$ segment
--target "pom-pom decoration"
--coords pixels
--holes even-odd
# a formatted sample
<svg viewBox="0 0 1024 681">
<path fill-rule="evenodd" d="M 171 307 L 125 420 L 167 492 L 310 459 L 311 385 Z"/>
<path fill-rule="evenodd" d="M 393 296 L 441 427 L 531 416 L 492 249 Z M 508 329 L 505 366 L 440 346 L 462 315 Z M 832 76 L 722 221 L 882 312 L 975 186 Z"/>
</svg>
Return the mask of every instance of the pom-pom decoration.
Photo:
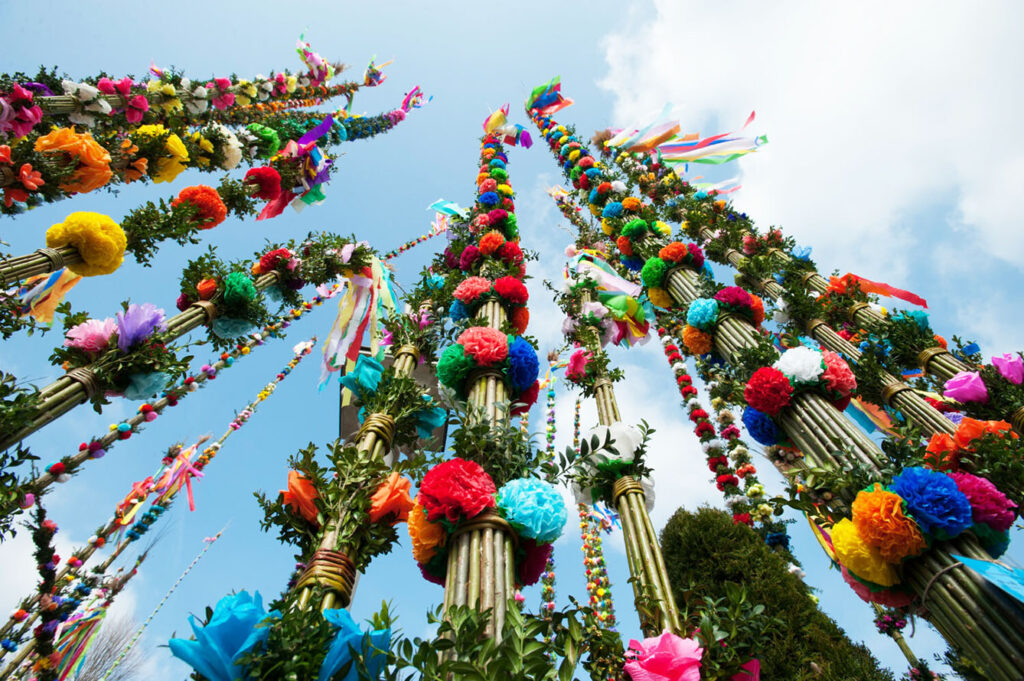
<svg viewBox="0 0 1024 681">
<path fill-rule="evenodd" d="M 521 536 L 533 539 L 540 543 L 551 543 L 559 537 L 567 520 L 567 511 L 561 495 L 557 489 L 549 483 L 533 478 L 524 478 L 511 481 L 502 486 L 497 495 L 497 506 L 499 511 Z"/>
</svg>

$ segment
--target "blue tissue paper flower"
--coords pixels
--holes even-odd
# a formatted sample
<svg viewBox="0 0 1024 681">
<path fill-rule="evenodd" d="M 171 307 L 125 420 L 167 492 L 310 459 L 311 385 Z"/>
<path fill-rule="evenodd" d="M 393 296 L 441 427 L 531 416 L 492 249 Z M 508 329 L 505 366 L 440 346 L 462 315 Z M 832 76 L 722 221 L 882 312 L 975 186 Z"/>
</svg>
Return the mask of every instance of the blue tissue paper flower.
<svg viewBox="0 0 1024 681">
<path fill-rule="evenodd" d="M 502 160 L 495 158 L 489 162 L 489 167 L 492 168 L 502 168 L 502 169 L 506 168 L 506 164 Z"/>
<path fill-rule="evenodd" d="M 425 283 L 428 287 L 432 289 L 442 289 L 445 284 L 445 279 L 440 275 L 435 274 L 431 274 L 426 277 Z"/>
<path fill-rule="evenodd" d="M 371 678 L 378 678 L 387 658 L 383 652 L 390 648 L 391 629 L 377 630 L 364 633 L 357 625 L 348 611 L 344 609 L 329 609 L 322 612 L 325 619 L 338 629 L 336 636 L 332 642 L 322 662 L 317 681 L 329 681 L 341 669 L 352 660 L 352 650 L 358 651 L 363 657 Z M 357 681 L 359 674 L 354 663 L 341 681 Z"/>
<path fill-rule="evenodd" d="M 478 200 L 479 203 L 485 206 L 491 206 L 495 205 L 500 201 L 499 197 L 497 193 L 492 191 L 488 191 L 483 193 L 479 195 Z"/>
<path fill-rule="evenodd" d="M 812 247 L 806 246 L 800 247 L 794 247 L 791 252 L 792 257 L 798 260 L 805 261 L 809 261 L 812 250 Z"/>
<path fill-rule="evenodd" d="M 599 177 L 601 173 L 600 169 L 591 167 L 584 172 L 589 179 L 593 179 Z"/>
<path fill-rule="evenodd" d="M 520 392 L 526 390 L 537 380 L 539 373 L 539 362 L 536 352 L 530 343 L 521 337 L 517 336 L 509 343 L 508 357 L 510 366 L 508 375 L 513 385 Z"/>
<path fill-rule="evenodd" d="M 597 202 L 599 198 L 599 194 L 596 188 L 591 190 L 588 196 L 588 203 L 593 204 Z"/>
<path fill-rule="evenodd" d="M 464 304 L 458 300 L 454 300 L 449 309 L 449 316 L 454 321 L 459 321 L 468 318 L 468 312 Z"/>
<path fill-rule="evenodd" d="M 767 446 L 776 444 L 781 440 L 779 429 L 771 418 L 765 414 L 751 407 L 747 406 L 742 415 L 742 421 L 748 432 L 753 439 L 762 445 Z"/>
<path fill-rule="evenodd" d="M 910 311 L 904 311 L 893 315 L 893 320 L 906 319 L 910 319 L 916 323 L 920 330 L 924 331 L 928 331 L 930 327 L 928 314 L 920 310 L 912 310 Z"/>
<path fill-rule="evenodd" d="M 972 509 L 969 501 L 949 476 L 921 467 L 907 467 L 893 479 L 889 489 L 903 498 L 910 513 L 925 533 L 933 535 L 940 540 L 955 537 L 972 525 Z"/>
<path fill-rule="evenodd" d="M 623 207 L 621 203 L 616 201 L 611 201 L 602 209 L 602 218 L 616 218 L 621 216 L 623 212 Z"/>
<path fill-rule="evenodd" d="M 644 260 L 637 257 L 620 257 L 620 262 L 630 270 L 633 271 L 640 271 L 644 264 Z"/>
<path fill-rule="evenodd" d="M 213 320 L 211 329 L 214 334 L 220 338 L 228 340 L 240 337 L 248 333 L 254 326 L 249 320 L 225 317 L 218 317 Z"/>
<path fill-rule="evenodd" d="M 165 373 L 159 372 L 148 372 L 144 373 L 130 374 L 130 383 L 125 389 L 123 393 L 125 399 L 134 400 L 145 400 L 156 394 L 164 388 L 168 382 L 168 377 Z"/>
<path fill-rule="evenodd" d="M 252 597 L 245 591 L 222 598 L 216 605 L 212 616 L 205 626 L 197 626 L 194 617 L 189 617 L 195 640 L 170 638 L 169 646 L 173 655 L 184 661 L 203 676 L 211 681 L 232 681 L 245 677 L 244 670 L 235 665 L 235 661 L 264 641 L 269 633 L 269 628 L 263 624 L 270 617 L 274 617 L 277 613 L 266 613 L 258 591 Z"/>
<path fill-rule="evenodd" d="M 708 331 L 714 328 L 718 318 L 719 310 L 718 302 L 713 299 L 703 298 L 698 298 L 691 303 L 687 312 L 686 323 L 691 326 L 703 331 Z"/>
<path fill-rule="evenodd" d="M 561 495 L 557 489 L 549 483 L 533 478 L 523 478 L 510 481 L 501 487 L 496 498 L 498 507 L 508 522 L 517 528 L 521 536 L 533 539 L 540 543 L 551 543 L 560 536 L 567 520 L 567 511 Z"/>
</svg>

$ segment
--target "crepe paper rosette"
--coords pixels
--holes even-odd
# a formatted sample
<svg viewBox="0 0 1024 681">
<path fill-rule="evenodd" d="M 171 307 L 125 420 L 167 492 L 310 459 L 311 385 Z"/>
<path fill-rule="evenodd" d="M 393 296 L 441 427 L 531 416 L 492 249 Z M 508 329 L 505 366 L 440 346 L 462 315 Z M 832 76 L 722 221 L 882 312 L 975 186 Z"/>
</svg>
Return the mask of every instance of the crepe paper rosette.
<svg viewBox="0 0 1024 681">
<path fill-rule="evenodd" d="M 786 351 L 771 367 L 763 367 L 754 372 L 744 388 L 744 397 L 748 405 L 758 414 L 774 417 L 783 409 L 791 404 L 796 395 L 805 391 L 814 391 L 821 394 L 840 410 L 845 409 L 856 390 L 856 379 L 846 362 L 838 354 L 828 350 L 820 351 L 803 345 Z"/>
<path fill-rule="evenodd" d="M 446 577 L 448 547 L 451 536 L 466 521 L 473 519 L 489 509 L 494 509 L 510 523 L 518 535 L 518 549 L 515 555 L 517 583 L 524 586 L 532 584 L 540 579 L 551 552 L 551 543 L 559 537 L 567 519 L 567 513 L 560 494 L 551 484 L 534 479 L 517 479 L 505 484 L 499 492 L 490 477 L 479 464 L 456 457 L 432 467 L 425 475 L 415 502 L 410 511 L 408 525 L 414 558 L 426 580 L 443 585 Z"/>
<path fill-rule="evenodd" d="M 445 386 L 451 389 L 461 398 L 465 399 L 470 387 L 468 383 L 472 372 L 482 369 L 494 369 L 500 372 L 510 392 L 510 401 L 520 404 L 512 410 L 513 415 L 525 411 L 536 401 L 538 392 L 539 361 L 532 345 L 521 336 L 509 336 L 496 329 L 485 327 L 471 327 L 461 333 L 456 342 L 445 348 L 438 361 L 437 370 L 438 380 Z"/>
<path fill-rule="evenodd" d="M 989 481 L 969 473 L 944 473 L 920 467 L 906 467 L 886 488 L 877 483 L 858 493 L 851 506 L 851 518 L 841 519 L 831 530 L 831 540 L 837 559 L 851 578 L 866 586 L 871 593 L 893 587 L 900 583 L 898 567 L 902 562 L 922 554 L 934 542 L 952 539 L 972 529 L 985 547 L 1001 552 L 1009 541 L 1006 533 L 1018 515 L 1017 505 L 1010 500 Z"/>
</svg>

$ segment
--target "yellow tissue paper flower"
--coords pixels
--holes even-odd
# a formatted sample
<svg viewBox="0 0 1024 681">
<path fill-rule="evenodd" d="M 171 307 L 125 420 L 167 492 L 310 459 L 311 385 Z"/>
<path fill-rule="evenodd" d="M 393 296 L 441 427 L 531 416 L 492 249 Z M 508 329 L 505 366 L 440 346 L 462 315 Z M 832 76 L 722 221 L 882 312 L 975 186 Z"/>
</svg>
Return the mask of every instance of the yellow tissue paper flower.
<svg viewBox="0 0 1024 681">
<path fill-rule="evenodd" d="M 672 308 L 674 303 L 673 300 L 666 290 L 658 287 L 649 287 L 647 290 L 648 297 L 650 301 L 654 306 L 664 308 Z"/>
<path fill-rule="evenodd" d="M 895 569 L 883 558 L 878 550 L 865 543 L 853 522 L 844 518 L 833 527 L 831 535 L 834 550 L 838 559 L 851 573 L 864 580 L 886 587 L 892 586 L 900 582 Z"/>
<path fill-rule="evenodd" d="M 92 276 L 108 274 L 116 270 L 122 263 L 127 241 L 124 231 L 112 218 L 103 214 L 85 211 L 72 213 L 61 223 L 54 224 L 46 231 L 46 242 L 48 247 L 53 248 L 72 246 L 77 249 L 84 262 L 67 265 L 69 270 L 82 276 Z"/>
</svg>

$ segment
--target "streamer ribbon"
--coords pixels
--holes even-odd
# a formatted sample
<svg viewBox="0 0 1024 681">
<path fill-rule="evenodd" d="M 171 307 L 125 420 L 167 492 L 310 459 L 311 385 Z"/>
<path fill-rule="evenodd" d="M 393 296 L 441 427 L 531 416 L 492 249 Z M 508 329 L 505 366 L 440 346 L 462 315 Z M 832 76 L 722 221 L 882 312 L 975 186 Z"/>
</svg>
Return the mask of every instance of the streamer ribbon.
<svg viewBox="0 0 1024 681">
<path fill-rule="evenodd" d="M 30 277 L 24 280 L 16 291 L 20 303 L 19 314 L 30 316 L 43 323 L 52 324 L 56 308 L 63 300 L 66 294 L 83 278 L 64 267 L 54 272 Z"/>
<path fill-rule="evenodd" d="M 573 100 L 565 97 L 561 93 L 560 76 L 555 76 L 548 82 L 533 89 L 526 101 L 526 109 L 530 111 L 536 109 L 541 115 L 550 115 L 573 104 Z"/>
<path fill-rule="evenodd" d="M 503 107 L 489 115 L 483 124 L 485 133 L 503 136 L 503 143 L 511 145 L 519 145 L 529 149 L 532 145 L 532 139 L 527 130 L 521 125 L 509 123 L 507 117 L 511 106 L 507 102 Z"/>
<path fill-rule="evenodd" d="M 739 131 L 715 135 L 701 140 L 695 135 L 689 135 L 665 142 L 657 146 L 660 161 L 669 167 L 691 162 L 704 164 L 719 165 L 729 162 L 753 152 L 768 141 L 766 136 L 748 137 L 732 137 L 749 126 L 756 119 L 753 111 Z"/>
<path fill-rule="evenodd" d="M 377 391 L 384 368 L 380 362 L 373 358 L 360 354 L 356 360 L 355 365 L 339 378 L 340 382 L 346 389 L 358 396 L 360 400 L 365 401 Z M 430 438 L 434 430 L 443 424 L 447 416 L 446 411 L 442 408 L 434 406 L 433 401 L 429 396 L 424 395 L 426 406 L 414 414 L 416 428 L 418 436 L 425 440 Z M 361 408 L 358 416 L 361 424 L 365 418 L 365 408 Z"/>
<path fill-rule="evenodd" d="M 866 293 L 872 293 L 887 297 L 894 297 L 927 309 L 928 305 L 925 299 L 911 292 L 894 287 L 886 283 L 872 281 L 851 273 L 847 273 L 841 277 L 831 277 L 827 292 L 833 292 L 845 295 L 852 284 L 857 283 L 862 291 Z"/>
</svg>

